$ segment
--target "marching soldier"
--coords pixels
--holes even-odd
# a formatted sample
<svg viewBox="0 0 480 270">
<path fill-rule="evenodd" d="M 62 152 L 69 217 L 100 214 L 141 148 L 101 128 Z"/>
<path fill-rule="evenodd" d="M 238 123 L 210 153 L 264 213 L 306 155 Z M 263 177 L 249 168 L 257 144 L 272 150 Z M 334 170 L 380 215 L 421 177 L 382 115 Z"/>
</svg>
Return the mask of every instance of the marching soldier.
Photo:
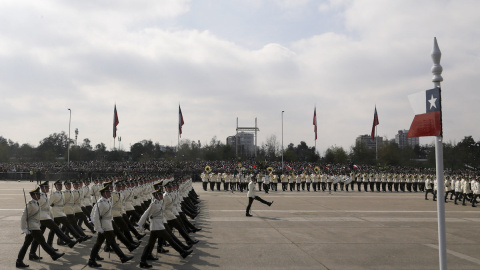
<svg viewBox="0 0 480 270">
<path fill-rule="evenodd" d="M 425 185 L 426 189 L 425 194 L 425 200 L 429 200 L 428 199 L 427 197 L 428 193 L 432 193 L 432 194 L 434 197 L 435 200 L 435 196 L 433 190 L 433 183 L 430 178 L 431 177 L 427 177 L 425 181 Z"/>
<path fill-rule="evenodd" d="M 110 203 L 111 192 L 108 184 L 100 190 L 101 198 L 99 198 L 92 212 L 92 219 L 95 229 L 98 233 L 97 241 L 96 242 L 92 249 L 88 263 L 88 266 L 93 267 L 101 267 L 101 264 L 96 263 L 96 258 L 98 257 L 98 253 L 104 241 L 111 247 L 120 259 L 122 263 L 124 263 L 134 258 L 131 256 L 126 256 L 119 247 L 115 240 L 115 235 L 113 231 L 112 220 L 113 220 L 112 213 L 112 207 Z"/>
<path fill-rule="evenodd" d="M 165 217 L 169 226 L 173 228 L 177 229 L 180 234 L 185 240 L 188 245 L 193 244 L 197 244 L 199 240 L 193 240 L 188 234 L 186 230 L 177 218 L 176 216 L 178 213 L 176 210 L 175 199 L 172 193 L 173 189 L 173 185 L 170 181 L 165 187 L 166 190 L 163 197 L 164 203 L 164 209 Z"/>
<path fill-rule="evenodd" d="M 152 253 L 155 243 L 158 238 L 161 238 L 165 240 L 184 258 L 185 258 L 193 252 L 186 249 L 182 248 L 171 236 L 166 230 L 163 223 L 164 217 L 164 206 L 162 190 L 158 190 L 153 192 L 152 194 L 155 199 L 152 202 L 149 207 L 142 216 L 137 224 L 142 232 L 143 226 L 148 218 L 151 220 L 150 224 L 151 231 L 148 243 L 145 248 L 142 254 L 140 265 L 141 268 L 152 268 L 152 265 L 148 264 L 147 260 L 153 258 Z"/>
<path fill-rule="evenodd" d="M 82 209 L 82 199 L 84 196 L 80 187 L 82 182 L 78 180 L 72 183 L 74 188 L 71 192 L 73 199 L 73 208 L 75 217 L 78 221 L 82 220 L 92 233 L 95 233 L 93 225 L 91 224 L 84 213 Z M 80 225 L 80 221 L 78 225 L 81 229 Z"/>
<path fill-rule="evenodd" d="M 280 180 L 282 184 L 282 191 L 287 191 L 288 187 L 288 175 L 286 175 L 282 173 L 280 177 Z"/>
<path fill-rule="evenodd" d="M 87 236 L 82 232 L 84 231 L 78 232 L 77 229 L 68 222 L 67 216 L 64 212 L 65 199 L 62 190 L 63 186 L 61 180 L 58 180 L 53 184 L 56 189 L 51 195 L 50 200 L 51 212 L 54 222 L 59 225 L 62 225 L 63 230 L 68 231 L 74 236 L 79 243 L 87 240 L 91 238 L 91 236 Z M 52 245 L 55 233 L 56 232 L 51 230 L 49 233 L 47 243 L 50 245 Z M 61 243 L 65 243 L 62 240 Z"/>
<path fill-rule="evenodd" d="M 65 180 L 67 181 L 64 181 L 65 190 L 62 190 L 64 201 L 64 212 L 66 215 L 68 222 L 71 226 L 66 226 L 68 227 L 63 226 L 62 228 L 67 235 L 69 233 L 71 228 L 73 228 L 76 232 L 78 234 L 85 238 L 89 239 L 91 237 L 87 237 L 83 232 L 83 231 L 79 225 L 78 227 L 78 222 L 75 216 L 74 202 L 75 200 L 73 191 L 71 190 L 72 186 L 72 182 L 69 180 Z M 62 242 L 60 238 L 58 242 L 57 240 L 57 244 L 63 244 L 63 240 Z M 73 231 L 71 235 L 74 235 Z"/>
<path fill-rule="evenodd" d="M 477 177 L 475 181 L 473 181 L 472 186 L 473 193 L 472 200 L 472 207 L 476 207 L 475 203 L 477 203 L 476 198 L 478 198 L 480 195 L 480 179 Z"/>
<path fill-rule="evenodd" d="M 468 197 L 472 197 L 472 191 L 470 181 L 471 183 L 471 178 L 467 178 L 463 183 L 462 190 L 463 188 L 463 200 L 462 205 L 465 206 L 466 206 L 465 200 L 466 202 L 467 198 Z"/>
<path fill-rule="evenodd" d="M 247 196 L 249 200 L 246 210 L 246 215 L 247 217 L 251 217 L 252 216 L 250 213 L 251 206 L 254 200 L 257 200 L 266 205 L 270 206 L 273 204 L 273 200 L 272 202 L 268 202 L 264 200 L 258 196 L 256 196 L 255 187 L 256 178 L 253 176 L 248 186 L 248 192 Z"/>
<path fill-rule="evenodd" d="M 269 193 L 270 184 L 271 180 L 271 178 L 270 174 L 266 173 L 263 179 L 264 179 L 263 184 L 264 190 L 266 194 Z"/>
<path fill-rule="evenodd" d="M 38 202 L 40 209 L 39 219 L 40 223 L 40 229 L 43 234 L 48 227 L 50 232 L 54 232 L 57 236 L 67 243 L 70 248 L 73 248 L 78 241 L 73 241 L 67 236 L 63 232 L 53 220 L 50 216 L 50 208 L 48 195 L 49 189 L 49 185 L 48 180 L 40 184 L 40 197 L 38 200 Z M 29 257 L 30 260 L 38 260 L 43 259 L 35 254 L 38 246 L 38 243 L 35 239 L 32 243 L 30 250 Z"/>
<path fill-rule="evenodd" d="M 310 188 L 312 181 L 310 174 L 306 173 L 305 174 L 305 180 L 308 193 L 310 190 Z"/>
<path fill-rule="evenodd" d="M 22 214 L 21 219 L 20 225 L 21 229 L 25 235 L 25 239 L 17 257 L 16 264 L 16 268 L 25 268 L 30 266 L 25 264 L 24 265 L 23 260 L 29 246 L 33 240 L 37 241 L 42 247 L 51 257 L 55 261 L 64 255 L 64 253 L 58 253 L 54 250 L 52 246 L 48 245 L 45 241 L 43 234 L 41 230 L 40 218 L 40 214 L 41 210 L 38 201 L 40 198 L 40 187 L 37 188 L 29 192 L 32 199 L 25 205 L 25 209 Z"/>
<path fill-rule="evenodd" d="M 463 190 L 462 189 L 462 183 L 459 177 L 457 177 L 456 181 L 454 187 L 455 185 L 455 199 L 454 203 L 457 204 L 457 200 L 461 199 Z"/>
</svg>

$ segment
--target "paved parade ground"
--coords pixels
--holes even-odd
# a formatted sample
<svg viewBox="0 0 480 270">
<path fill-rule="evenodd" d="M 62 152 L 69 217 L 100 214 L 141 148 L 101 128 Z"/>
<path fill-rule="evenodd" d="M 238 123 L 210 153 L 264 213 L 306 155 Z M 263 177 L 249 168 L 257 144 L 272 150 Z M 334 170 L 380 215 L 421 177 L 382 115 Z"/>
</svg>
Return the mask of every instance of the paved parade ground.
<svg viewBox="0 0 480 270">
<path fill-rule="evenodd" d="M 192 235 L 201 242 L 194 246 L 192 255 L 183 260 L 170 246 L 170 254 L 158 254 L 159 260 L 151 263 L 155 269 L 336 269 L 438 269 L 438 245 L 436 203 L 431 200 L 425 201 L 423 193 L 331 192 L 272 192 L 268 194 L 257 191 L 257 195 L 268 201 L 274 200 L 274 204 L 270 207 L 255 201 L 252 207 L 253 217 L 245 217 L 245 208 L 247 203 L 246 192 L 203 191 L 199 182 L 193 185 L 201 200 L 201 212 L 194 222 L 204 230 Z M 449 201 L 446 205 L 447 259 L 448 269 L 480 269 L 480 208 L 456 205 Z M 36 186 L 29 182 L 0 181 L 0 188 L 0 263 L 0 269 L 14 269 L 16 257 L 23 242 L 19 221 L 24 206 L 23 187 L 27 192 Z M 24 261 L 32 269 L 82 269 L 85 265 L 96 237 L 88 241 L 77 245 L 73 249 L 58 247 L 66 255 L 55 262 L 41 249 L 42 262 L 28 261 L 28 252 Z M 135 259 L 123 265 L 113 252 L 110 256 L 102 250 L 100 254 L 106 261 L 99 261 L 104 269 L 137 269 L 142 251 L 147 241 L 147 236 L 140 247 L 132 253 Z M 122 246 L 127 255 L 127 250 Z"/>
</svg>

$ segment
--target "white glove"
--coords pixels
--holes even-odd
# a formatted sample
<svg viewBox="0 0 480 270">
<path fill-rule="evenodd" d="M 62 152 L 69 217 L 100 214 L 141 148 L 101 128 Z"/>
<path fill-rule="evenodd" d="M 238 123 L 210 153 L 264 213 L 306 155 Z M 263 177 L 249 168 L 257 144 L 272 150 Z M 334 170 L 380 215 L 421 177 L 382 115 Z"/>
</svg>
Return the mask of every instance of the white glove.
<svg viewBox="0 0 480 270">
<path fill-rule="evenodd" d="M 143 233 L 144 229 L 142 225 L 138 225 L 138 227 L 139 231 Z"/>
<path fill-rule="evenodd" d="M 30 235 L 30 231 L 27 229 L 23 229 L 23 232 L 28 235 L 29 233 Z"/>
<path fill-rule="evenodd" d="M 104 233 L 104 230 L 102 228 L 98 228 L 97 231 L 99 234 Z"/>
</svg>

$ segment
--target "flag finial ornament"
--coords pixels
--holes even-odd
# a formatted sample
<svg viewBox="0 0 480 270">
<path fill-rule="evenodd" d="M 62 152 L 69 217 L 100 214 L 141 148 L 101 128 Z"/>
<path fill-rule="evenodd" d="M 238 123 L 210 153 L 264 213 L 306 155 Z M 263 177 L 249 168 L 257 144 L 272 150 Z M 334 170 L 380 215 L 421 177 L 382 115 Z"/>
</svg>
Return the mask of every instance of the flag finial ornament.
<svg viewBox="0 0 480 270">
<path fill-rule="evenodd" d="M 433 75 L 432 82 L 437 83 L 441 82 L 443 81 L 443 77 L 441 76 L 443 69 L 441 65 L 440 66 L 441 55 L 442 55 L 438 45 L 436 37 L 434 39 L 434 45 L 431 54 L 433 65 L 431 69 Z"/>
</svg>

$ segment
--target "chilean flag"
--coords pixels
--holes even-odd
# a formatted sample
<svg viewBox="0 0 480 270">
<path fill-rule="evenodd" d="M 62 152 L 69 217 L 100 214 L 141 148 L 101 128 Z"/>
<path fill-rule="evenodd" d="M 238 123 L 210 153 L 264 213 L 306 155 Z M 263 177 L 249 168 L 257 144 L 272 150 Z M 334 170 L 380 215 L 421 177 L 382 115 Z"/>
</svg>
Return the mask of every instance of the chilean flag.
<svg viewBox="0 0 480 270">
<path fill-rule="evenodd" d="M 292 168 L 288 165 L 286 165 L 286 169 L 291 170 Z"/>
<path fill-rule="evenodd" d="M 116 107 L 116 103 L 114 107 L 114 111 L 113 128 L 113 138 L 116 138 L 116 135 L 117 127 L 119 123 L 118 115 L 117 112 Z"/>
<path fill-rule="evenodd" d="M 314 126 L 315 140 L 317 140 L 317 123 L 316 110 L 316 106 L 314 109 L 313 124 Z"/>
<path fill-rule="evenodd" d="M 374 116 L 372 129 L 371 136 L 372 140 L 375 140 L 375 128 L 378 124 L 379 126 L 379 121 L 377 112 L 376 107 L 375 105 L 375 107 Z"/>
<path fill-rule="evenodd" d="M 436 88 L 423 91 L 408 96 L 411 105 L 414 111 L 415 116 L 409 130 L 407 137 L 441 136 L 442 136 L 442 121 L 441 98 L 441 88 Z"/>
<path fill-rule="evenodd" d="M 184 124 L 184 122 L 182 113 L 181 109 L 179 104 L 179 134 L 181 138 L 182 131 L 182 127 Z"/>
</svg>

